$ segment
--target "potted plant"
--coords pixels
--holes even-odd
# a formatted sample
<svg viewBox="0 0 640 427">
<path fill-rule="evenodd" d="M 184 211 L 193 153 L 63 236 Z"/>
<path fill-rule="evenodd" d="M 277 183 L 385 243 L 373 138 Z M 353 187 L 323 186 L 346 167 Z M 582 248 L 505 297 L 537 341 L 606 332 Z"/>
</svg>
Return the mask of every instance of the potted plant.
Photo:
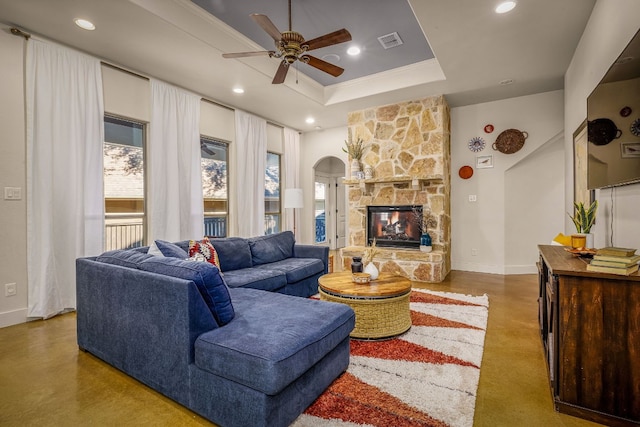
<svg viewBox="0 0 640 427">
<path fill-rule="evenodd" d="M 579 239 L 578 246 L 579 247 L 593 248 L 593 236 L 590 231 L 594 223 L 598 205 L 598 201 L 594 200 L 587 209 L 583 202 L 574 202 L 574 217 L 567 213 L 572 220 L 576 228 L 577 236 L 584 235 L 584 244 L 580 245 L 581 239 Z M 573 242 L 571 246 L 575 246 Z"/>
<path fill-rule="evenodd" d="M 379 253 L 379 251 L 376 246 L 376 239 L 374 238 L 371 243 L 371 246 L 365 248 L 364 252 L 364 256 L 362 257 L 362 261 L 364 265 L 364 272 L 371 274 L 371 280 L 375 280 L 378 278 L 379 272 L 377 268 L 373 262 L 374 257 Z"/>
<path fill-rule="evenodd" d="M 360 165 L 360 161 L 362 157 L 364 148 L 362 139 L 358 138 L 355 142 L 351 141 L 345 141 L 345 147 L 343 147 L 343 151 L 348 154 L 350 162 L 351 170 L 351 177 L 356 178 L 361 169 Z"/>
</svg>

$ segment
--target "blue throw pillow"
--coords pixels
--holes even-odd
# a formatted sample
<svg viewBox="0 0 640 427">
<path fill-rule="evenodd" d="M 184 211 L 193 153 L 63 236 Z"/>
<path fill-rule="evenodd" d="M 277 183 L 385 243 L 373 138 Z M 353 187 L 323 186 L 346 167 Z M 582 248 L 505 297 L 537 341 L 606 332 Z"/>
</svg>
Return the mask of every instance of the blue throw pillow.
<svg viewBox="0 0 640 427">
<path fill-rule="evenodd" d="M 270 235 L 255 237 L 248 239 L 252 257 L 253 265 L 258 265 L 280 261 L 289 258 L 293 257 L 293 249 L 295 242 L 294 234 L 290 231 L 283 232 Z"/>
<path fill-rule="evenodd" d="M 173 243 L 161 240 L 155 240 L 155 244 L 162 254 L 166 257 L 170 257 L 183 259 L 183 260 L 189 257 L 186 251 L 181 248 Z"/>
<path fill-rule="evenodd" d="M 154 256 L 132 250 L 111 250 L 99 255 L 95 261 L 136 269 L 141 262 Z"/>
<path fill-rule="evenodd" d="M 220 274 L 219 269 L 213 265 L 207 262 L 200 262 L 168 257 L 162 258 L 152 256 L 141 263 L 137 266 L 141 270 L 183 279 L 193 281 L 196 285 L 206 303 L 219 326 L 223 326 L 232 320 L 235 315 L 234 310 L 226 283 Z"/>
</svg>

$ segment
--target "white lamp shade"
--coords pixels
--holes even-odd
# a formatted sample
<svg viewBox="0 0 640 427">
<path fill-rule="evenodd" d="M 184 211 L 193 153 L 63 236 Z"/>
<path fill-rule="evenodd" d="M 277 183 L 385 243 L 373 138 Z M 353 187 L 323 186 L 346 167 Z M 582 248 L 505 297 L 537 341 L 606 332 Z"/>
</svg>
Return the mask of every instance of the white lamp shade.
<svg viewBox="0 0 640 427">
<path fill-rule="evenodd" d="M 284 208 L 303 208 L 303 190 L 299 188 L 292 188 L 288 189 L 285 189 L 284 198 Z"/>
</svg>

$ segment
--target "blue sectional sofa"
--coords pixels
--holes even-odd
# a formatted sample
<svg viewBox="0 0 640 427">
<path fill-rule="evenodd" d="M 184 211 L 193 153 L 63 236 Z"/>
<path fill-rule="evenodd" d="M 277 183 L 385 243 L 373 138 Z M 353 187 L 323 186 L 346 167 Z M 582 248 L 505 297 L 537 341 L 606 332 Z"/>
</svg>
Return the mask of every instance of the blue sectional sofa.
<svg viewBox="0 0 640 427">
<path fill-rule="evenodd" d="M 77 331 L 79 347 L 221 426 L 288 426 L 347 368 L 349 361 L 349 335 L 354 326 L 354 313 L 349 306 L 293 296 L 316 293 L 318 276 L 326 272 L 327 258 L 305 258 L 316 253 L 318 248 L 294 245 L 289 234 L 251 239 L 224 238 L 228 247 L 213 239 L 224 273 L 211 264 L 172 257 L 159 257 L 145 253 L 146 249 L 108 252 L 98 257 L 77 259 Z M 184 247 L 184 242 L 178 242 L 177 247 Z"/>
</svg>

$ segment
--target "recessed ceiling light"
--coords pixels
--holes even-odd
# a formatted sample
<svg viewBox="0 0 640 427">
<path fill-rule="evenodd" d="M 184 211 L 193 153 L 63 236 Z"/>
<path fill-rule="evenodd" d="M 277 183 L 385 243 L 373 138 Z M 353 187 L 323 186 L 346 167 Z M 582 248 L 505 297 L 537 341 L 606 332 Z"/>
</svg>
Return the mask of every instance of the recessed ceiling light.
<svg viewBox="0 0 640 427">
<path fill-rule="evenodd" d="M 359 55 L 361 51 L 359 47 L 355 46 L 351 46 L 347 51 L 348 54 L 352 56 Z"/>
<path fill-rule="evenodd" d="M 312 117 L 307 117 L 309 118 L 305 118 L 307 119 L 305 120 L 307 124 L 313 124 L 315 121 L 316 120 Z"/>
<path fill-rule="evenodd" d="M 339 55 L 333 53 L 329 53 L 322 56 L 321 59 L 322 59 L 329 62 L 339 62 L 341 58 L 340 57 Z"/>
<path fill-rule="evenodd" d="M 84 19 L 78 18 L 74 20 L 75 24 L 79 27 L 86 30 L 95 30 L 95 25 L 90 21 Z"/>
<path fill-rule="evenodd" d="M 233 92 L 237 94 L 242 94 L 244 93 L 244 89 L 239 87 L 235 87 L 234 89 L 233 87 Z"/>
<path fill-rule="evenodd" d="M 495 8 L 495 12 L 500 14 L 509 12 L 510 11 L 515 8 L 517 2 L 513 1 L 506 1 L 501 3 Z"/>
<path fill-rule="evenodd" d="M 505 79 L 501 81 L 498 83 L 501 85 L 509 85 L 514 83 L 514 79 Z"/>
</svg>

